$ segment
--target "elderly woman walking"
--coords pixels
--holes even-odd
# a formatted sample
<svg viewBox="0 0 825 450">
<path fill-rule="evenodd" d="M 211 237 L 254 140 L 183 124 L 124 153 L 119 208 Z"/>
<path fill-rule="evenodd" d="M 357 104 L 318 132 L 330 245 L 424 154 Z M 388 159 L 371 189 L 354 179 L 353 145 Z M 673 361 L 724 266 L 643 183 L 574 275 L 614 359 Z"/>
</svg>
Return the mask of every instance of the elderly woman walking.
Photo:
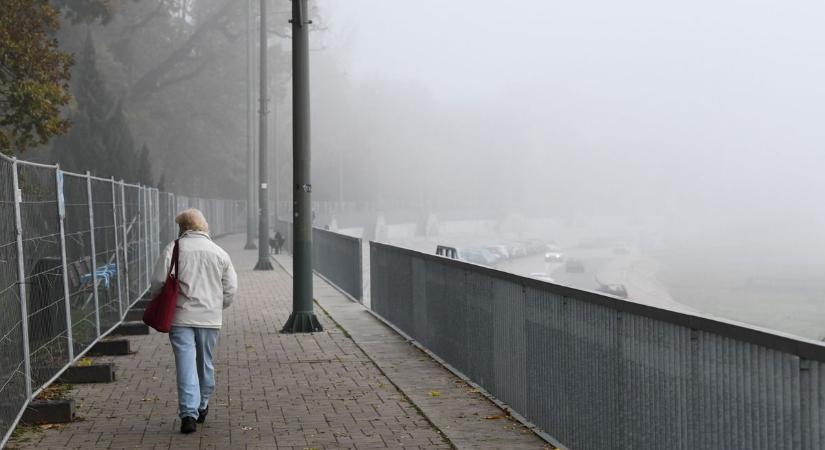
<svg viewBox="0 0 825 450">
<path fill-rule="evenodd" d="M 196 432 L 197 423 L 203 423 L 209 411 L 209 398 L 215 387 L 213 355 L 222 321 L 222 310 L 231 305 L 237 289 L 237 276 L 228 254 L 210 239 L 208 225 L 202 213 L 196 209 L 189 209 L 178 214 L 175 220 L 179 227 L 177 279 L 180 283 L 176 309 L 170 332 L 170 339 L 176 361 L 178 399 L 182 434 Z M 175 243 L 170 243 L 162 253 L 155 265 L 151 286 L 151 293 L 153 297 L 160 292 L 166 280 Z"/>
</svg>

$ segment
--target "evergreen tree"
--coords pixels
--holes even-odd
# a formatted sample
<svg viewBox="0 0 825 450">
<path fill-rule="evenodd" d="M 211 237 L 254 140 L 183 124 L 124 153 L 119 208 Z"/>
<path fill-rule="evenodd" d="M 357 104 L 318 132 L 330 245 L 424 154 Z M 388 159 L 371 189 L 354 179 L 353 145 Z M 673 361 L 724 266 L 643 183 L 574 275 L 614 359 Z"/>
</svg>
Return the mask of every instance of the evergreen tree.
<svg viewBox="0 0 825 450">
<path fill-rule="evenodd" d="M 64 167 L 81 172 L 87 170 L 104 177 L 113 176 L 119 179 L 134 180 L 136 176 L 134 143 L 121 102 L 115 99 L 106 88 L 105 82 L 96 64 L 96 54 L 92 36 L 89 30 L 79 61 L 76 66 L 75 81 L 73 88 L 74 96 L 77 106 L 71 117 L 73 125 L 68 135 L 59 139 L 55 145 L 55 152 Z"/>
<path fill-rule="evenodd" d="M 147 186 L 154 186 L 150 156 L 150 152 L 146 143 L 144 143 L 139 154 L 136 159 L 135 166 L 137 169 L 136 175 L 138 181 Z"/>
<path fill-rule="evenodd" d="M 110 116 L 104 123 L 103 128 L 98 131 L 102 137 L 107 153 L 107 171 L 117 178 L 133 182 L 138 181 L 139 176 L 135 165 L 136 155 L 134 142 L 124 110 L 122 102 L 117 101 Z"/>
</svg>

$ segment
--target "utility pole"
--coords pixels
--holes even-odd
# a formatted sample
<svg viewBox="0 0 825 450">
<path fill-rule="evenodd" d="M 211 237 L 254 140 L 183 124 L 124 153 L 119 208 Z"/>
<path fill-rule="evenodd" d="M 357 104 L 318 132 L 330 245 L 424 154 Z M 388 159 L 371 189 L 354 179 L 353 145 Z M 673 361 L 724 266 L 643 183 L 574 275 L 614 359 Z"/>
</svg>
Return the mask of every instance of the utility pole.
<svg viewBox="0 0 825 450">
<path fill-rule="evenodd" d="M 255 192 L 256 178 L 254 172 L 254 159 L 255 155 L 253 139 L 253 96 L 252 57 L 253 37 L 252 22 L 252 2 L 255 0 L 246 0 L 246 23 L 247 27 L 246 40 L 246 61 L 247 93 L 246 114 L 247 118 L 246 122 L 247 130 L 247 183 L 248 187 L 247 198 L 247 240 L 244 249 L 255 249 L 254 237 L 256 233 Z"/>
<path fill-rule="evenodd" d="M 308 20 L 307 0 L 292 0 L 292 57 L 293 79 L 293 191 L 294 214 L 293 219 L 294 238 L 293 265 L 293 310 L 281 332 L 296 333 L 322 331 L 323 329 L 314 312 L 312 276 L 312 225 L 310 167 L 310 128 L 308 25 L 312 22 Z"/>
<path fill-rule="evenodd" d="M 259 251 L 259 258 L 254 270 L 274 270 L 270 260 L 269 233 L 268 178 L 267 155 L 267 116 L 268 110 L 267 85 L 267 38 L 266 15 L 266 0 L 260 0 L 260 80 L 259 143 L 259 225 L 258 233 L 259 237 L 258 247 Z"/>
</svg>

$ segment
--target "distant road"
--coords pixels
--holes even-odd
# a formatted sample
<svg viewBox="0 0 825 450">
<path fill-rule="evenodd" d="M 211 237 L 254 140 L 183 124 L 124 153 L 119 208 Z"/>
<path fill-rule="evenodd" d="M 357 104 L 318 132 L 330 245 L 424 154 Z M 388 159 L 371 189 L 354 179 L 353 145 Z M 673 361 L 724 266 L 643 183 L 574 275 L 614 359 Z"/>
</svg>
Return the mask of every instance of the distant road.
<svg viewBox="0 0 825 450">
<path fill-rule="evenodd" d="M 640 303 L 684 311 L 695 311 L 691 308 L 676 301 L 655 276 L 657 267 L 654 261 L 636 255 L 614 256 L 611 249 L 574 249 L 564 250 L 565 258 L 577 258 L 584 263 L 585 273 L 567 273 L 564 263 L 545 263 L 543 255 L 534 255 L 514 259 L 498 265 L 497 269 L 525 276 L 539 272 L 548 273 L 557 283 L 594 292 L 600 287 L 599 280 L 605 283 L 625 284 L 629 299 Z"/>
</svg>

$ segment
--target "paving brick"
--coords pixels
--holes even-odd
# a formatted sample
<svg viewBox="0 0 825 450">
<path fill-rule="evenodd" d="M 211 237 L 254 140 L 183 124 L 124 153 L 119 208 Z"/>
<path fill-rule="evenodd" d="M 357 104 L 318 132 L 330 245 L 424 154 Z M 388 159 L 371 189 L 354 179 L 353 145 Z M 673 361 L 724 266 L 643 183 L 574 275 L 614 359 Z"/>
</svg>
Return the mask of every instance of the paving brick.
<svg viewBox="0 0 825 450">
<path fill-rule="evenodd" d="M 252 272 L 257 256 L 256 251 L 242 251 L 243 238 L 230 236 L 217 242 L 228 250 L 238 271 L 240 291 L 235 304 L 226 311 L 215 359 L 217 385 L 206 424 L 193 435 L 180 435 L 178 427 L 174 360 L 167 335 L 154 332 L 129 338 L 133 353 L 115 357 L 93 357 L 96 364 L 116 361 L 116 381 L 108 384 L 75 386 L 70 395 L 76 401 L 78 417 L 84 419 L 54 429 L 42 430 L 9 443 L 10 447 L 22 449 L 78 448 L 89 449 L 210 449 L 399 448 L 407 444 L 417 448 L 439 448 L 384 437 L 378 430 L 398 430 L 404 433 L 416 432 L 417 440 L 443 443 L 438 432 L 393 385 L 359 347 L 323 313 L 318 317 L 326 331 L 313 334 L 284 335 L 279 333 L 291 310 L 291 277 L 280 268 L 270 272 Z"/>
</svg>

